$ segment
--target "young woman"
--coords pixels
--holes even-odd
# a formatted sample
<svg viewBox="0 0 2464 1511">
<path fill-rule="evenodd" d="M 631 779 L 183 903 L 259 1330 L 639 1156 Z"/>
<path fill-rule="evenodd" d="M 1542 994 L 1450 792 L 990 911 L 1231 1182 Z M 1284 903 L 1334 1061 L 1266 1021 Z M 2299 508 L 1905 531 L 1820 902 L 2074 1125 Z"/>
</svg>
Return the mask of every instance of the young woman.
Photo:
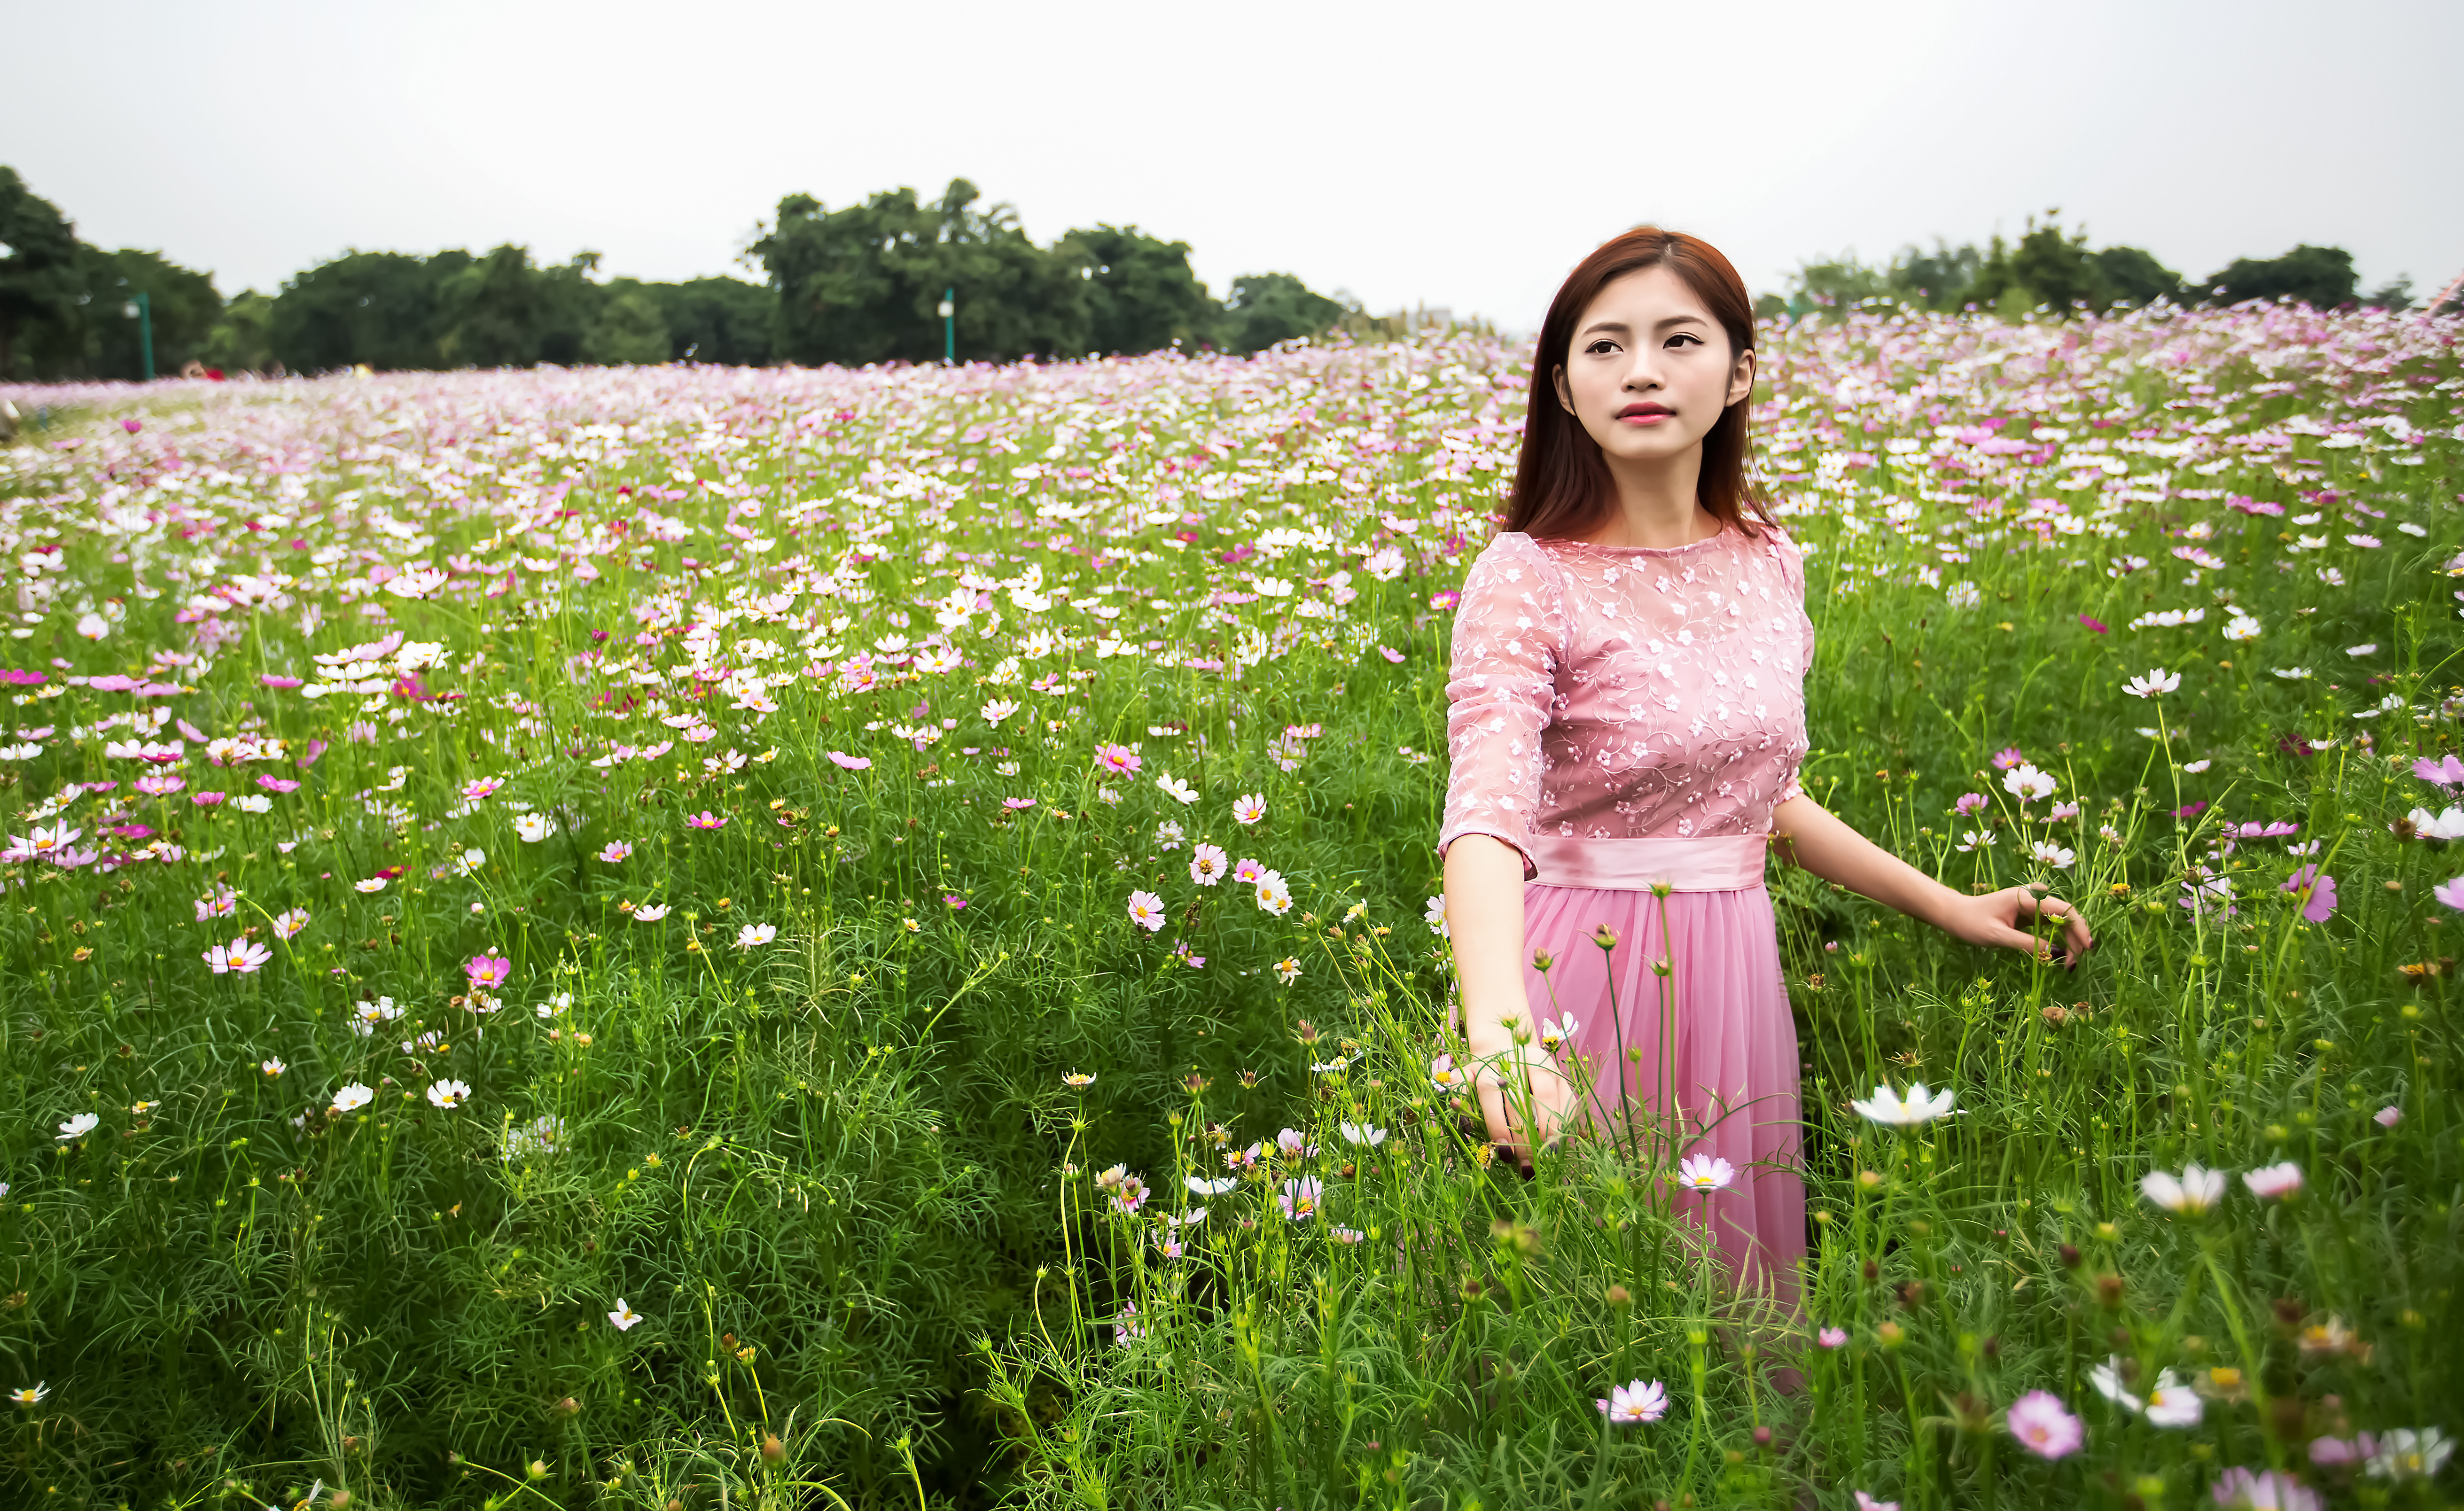
<svg viewBox="0 0 2464 1511">
<path fill-rule="evenodd" d="M 1799 1058 L 1763 867 L 1768 847 L 1818 875 L 1977 944 L 2047 952 L 2071 967 L 2092 940 L 2072 906 L 2019 887 L 1978 897 L 1952 890 L 1884 851 L 1803 794 L 1796 777 L 1807 745 L 1804 680 L 1815 646 L 1798 548 L 1772 522 L 1748 471 L 1749 401 L 1757 374 L 1749 296 L 1727 258 L 1700 239 L 1643 227 L 1614 239 L 1580 262 L 1555 296 L 1539 335 L 1522 455 L 1504 526 L 1468 571 L 1453 631 L 1447 799 L 1439 845 L 1475 1083 L 1490 1136 L 1519 1156 L 1572 1125 L 1624 1141 L 1631 1127 L 1663 1130 L 1650 1156 L 1727 1161 L 1732 1182 L 1682 1208 L 1710 1227 L 1739 1286 L 1793 1308 L 1805 1235 L 1805 1193 L 1797 1172 Z M 2042 943 L 2024 927 L 2040 916 L 2059 931 Z"/>
</svg>

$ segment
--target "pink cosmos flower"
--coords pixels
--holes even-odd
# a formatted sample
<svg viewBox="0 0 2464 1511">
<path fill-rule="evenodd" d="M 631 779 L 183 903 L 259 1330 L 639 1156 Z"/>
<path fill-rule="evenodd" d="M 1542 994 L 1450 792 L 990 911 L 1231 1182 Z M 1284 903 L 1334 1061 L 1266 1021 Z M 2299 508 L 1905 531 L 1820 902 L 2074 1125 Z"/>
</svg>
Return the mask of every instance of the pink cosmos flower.
<svg viewBox="0 0 2464 1511">
<path fill-rule="evenodd" d="M 510 977 L 511 958 L 481 953 L 473 956 L 464 967 L 471 986 L 478 988 L 499 986 Z"/>
<path fill-rule="evenodd" d="M 1994 769 L 2006 771 L 2018 767 L 2025 760 L 2022 752 L 2016 747 L 2010 747 L 1999 752 L 1991 759 Z"/>
<path fill-rule="evenodd" d="M 1963 794 L 1956 801 L 1954 811 L 1958 816 L 1964 818 L 1983 810 L 1990 804 L 1990 800 L 1985 795 L 1977 793 Z"/>
<path fill-rule="evenodd" d="M 1229 861 L 1228 855 L 1221 847 L 1209 843 L 1199 843 L 1194 849 L 1189 867 L 1189 873 L 1193 882 L 1201 886 L 1212 887 L 1217 885 L 1225 873 Z"/>
<path fill-rule="evenodd" d="M 716 817 L 707 809 L 697 815 L 688 816 L 685 821 L 689 828 L 700 830 L 714 830 L 723 827 L 728 821 L 722 817 Z"/>
<path fill-rule="evenodd" d="M 201 806 L 211 806 L 221 804 L 225 799 L 226 794 L 215 791 L 200 791 L 190 795 L 191 803 Z"/>
<path fill-rule="evenodd" d="M 2315 1438 L 2310 1445 L 2308 1456 L 2314 1466 L 2344 1466 L 2358 1463 L 2376 1454 L 2375 1435 L 2363 1432 L 2354 1439 L 2343 1439 L 2330 1436 Z"/>
<path fill-rule="evenodd" d="M 259 680 L 264 687 L 274 690 L 285 690 L 302 686 L 302 679 L 275 674 L 261 674 Z"/>
<path fill-rule="evenodd" d="M 2401 1120 L 2403 1115 L 2400 1109 L 2393 1106 L 2388 1106 L 2373 1115 L 2373 1121 L 2383 1128 L 2393 1128 Z"/>
<path fill-rule="evenodd" d="M 1707 1194 L 1729 1189 L 1735 1179 L 1736 1172 L 1733 1166 L 1724 1158 L 1706 1153 L 1696 1153 L 1682 1159 L 1675 1180 L 1683 1188 Z"/>
<path fill-rule="evenodd" d="M 2423 780 L 2443 786 L 2464 785 L 2464 760 L 2460 760 L 2456 755 L 2450 753 L 2437 761 L 2425 757 L 2416 760 L 2412 769 L 2415 776 Z"/>
<path fill-rule="evenodd" d="M 2101 623 L 2084 614 L 2079 614 L 2079 623 L 2093 633 L 2101 634 L 2109 633 L 2108 627 Z"/>
<path fill-rule="evenodd" d="M 1296 1221 L 1304 1221 L 1315 1215 L 1319 1207 L 1322 1190 L 1320 1181 L 1314 1176 L 1302 1176 L 1285 1180 L 1277 1198 L 1278 1205 L 1287 1218 Z"/>
<path fill-rule="evenodd" d="M 490 777 L 476 779 L 467 783 L 461 788 L 461 795 L 467 799 L 476 801 L 490 797 L 505 784 L 502 777 Z"/>
<path fill-rule="evenodd" d="M 272 960 L 272 952 L 261 945 L 243 936 L 234 939 L 227 946 L 217 945 L 203 953 L 202 956 L 213 974 L 252 974 Z"/>
<path fill-rule="evenodd" d="M 2319 1494 L 2289 1475 L 2273 1469 L 2257 1470 L 2235 1466 L 2225 1469 L 2211 1484 L 2211 1493 L 2215 1505 L 2240 1511 L 2322 1511 L 2324 1504 Z"/>
<path fill-rule="evenodd" d="M 1035 808 L 1039 805 L 1038 799 L 1030 798 L 1011 798 L 1003 799 L 1002 806 L 1009 811 L 1019 811 Z"/>
<path fill-rule="evenodd" d="M 1849 1340 L 1849 1333 L 1843 1328 L 1833 1326 L 1826 1326 L 1819 1330 L 1816 1341 L 1820 1347 L 1826 1349 L 1835 1349 L 1844 1347 Z"/>
<path fill-rule="evenodd" d="M 165 797 L 183 790 L 186 786 L 185 778 L 177 776 L 164 775 L 140 777 L 133 784 L 135 790 L 147 796 Z"/>
<path fill-rule="evenodd" d="M 1255 824 L 1263 819 L 1267 808 L 1263 795 L 1251 794 L 1239 797 L 1234 803 L 1233 816 L 1236 821 L 1244 825 Z"/>
<path fill-rule="evenodd" d="M 304 752 L 297 760 L 297 766 L 303 769 L 314 765 L 329 748 L 328 743 L 320 739 L 312 739 L 307 742 Z"/>
<path fill-rule="evenodd" d="M 831 761 L 842 768 L 853 771 L 869 770 L 872 764 L 871 758 L 853 756 L 835 750 L 830 750 L 825 754 Z"/>
<path fill-rule="evenodd" d="M 301 784 L 299 780 L 261 775 L 255 778 L 257 785 L 262 789 L 278 794 L 287 794 L 297 790 Z"/>
<path fill-rule="evenodd" d="M 2464 876 L 2460 876 L 2446 883 L 2435 885 L 2431 890 L 2437 901 L 2453 909 L 2464 910 Z"/>
<path fill-rule="evenodd" d="M 1097 747 L 1095 757 L 1098 767 L 1109 775 L 1135 775 L 1142 767 L 1142 756 L 1125 746 L 1114 744 L 1104 744 Z"/>
<path fill-rule="evenodd" d="M 633 847 L 627 842 L 616 841 L 608 843 L 598 853 L 597 859 L 609 864 L 618 864 L 628 858 L 633 851 Z"/>
<path fill-rule="evenodd" d="M 1626 1385 L 1613 1386 L 1611 1398 L 1595 1398 L 1597 1409 L 1613 1425 L 1647 1424 L 1660 1420 L 1667 1410 L 1668 1400 L 1664 1387 L 1661 1382 L 1637 1379 Z"/>
<path fill-rule="evenodd" d="M 2333 913 L 2337 906 L 2336 881 L 2332 876 L 2321 872 L 2315 865 L 2305 865 L 2296 871 L 2279 888 L 2289 893 L 2308 892 L 2301 909 L 2301 916 L 2311 923 L 2321 923 Z"/>
<path fill-rule="evenodd" d="M 1139 890 L 1133 893 L 1128 904 L 1129 914 L 1133 922 L 1152 932 L 1159 931 L 1169 919 L 1159 896 L 1150 891 Z"/>
<path fill-rule="evenodd" d="M 2049 1391 L 2038 1390 L 2023 1394 L 2009 1410 L 2006 1419 L 2009 1430 L 2028 1451 L 2047 1459 L 2057 1459 L 2078 1451 L 2084 1444 L 2084 1426 L 2080 1418 L 2068 1412 L 2060 1399 Z"/>
<path fill-rule="evenodd" d="M 2299 1166 L 2289 1161 L 2247 1172 L 2240 1177 L 2253 1194 L 2262 1200 L 2287 1197 L 2298 1192 L 2303 1184 L 2303 1175 Z"/>
</svg>

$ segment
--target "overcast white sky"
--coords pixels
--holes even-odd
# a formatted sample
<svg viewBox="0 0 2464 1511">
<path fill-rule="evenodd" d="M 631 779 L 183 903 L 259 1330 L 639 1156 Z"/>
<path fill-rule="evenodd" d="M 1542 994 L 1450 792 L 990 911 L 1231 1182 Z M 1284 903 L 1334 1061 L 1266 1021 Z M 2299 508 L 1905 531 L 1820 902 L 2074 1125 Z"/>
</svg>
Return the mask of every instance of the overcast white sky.
<svg viewBox="0 0 2464 1511">
<path fill-rule="evenodd" d="M 1419 301 L 1529 330 L 1567 268 L 1600 239 L 1646 219 L 1706 235 L 1765 290 L 1804 258 L 1849 249 L 1875 259 L 1910 241 L 1981 238 L 2055 205 L 2100 243 L 2141 244 L 2190 277 L 2307 240 L 2351 249 L 2368 286 L 2409 273 L 2422 294 L 2464 271 L 2464 201 L 2453 157 L 2464 124 L 2464 6 L 2452 1 L 2206 4 L 1879 0 L 1866 4 L 795 4 L 759 0 L 419 3 L 0 0 L 11 67 L 0 103 L 0 156 L 99 244 L 148 248 L 214 274 L 223 292 L 262 288 L 343 251 L 527 243 L 543 261 L 598 249 L 605 272 L 665 279 L 725 272 L 782 194 L 807 191 L 833 208 L 897 185 L 935 194 L 957 174 L 1018 207 L 1037 240 L 1101 219 L 1185 241 L 1216 294 L 1242 273 L 1284 270 L 1383 310 Z"/>
</svg>

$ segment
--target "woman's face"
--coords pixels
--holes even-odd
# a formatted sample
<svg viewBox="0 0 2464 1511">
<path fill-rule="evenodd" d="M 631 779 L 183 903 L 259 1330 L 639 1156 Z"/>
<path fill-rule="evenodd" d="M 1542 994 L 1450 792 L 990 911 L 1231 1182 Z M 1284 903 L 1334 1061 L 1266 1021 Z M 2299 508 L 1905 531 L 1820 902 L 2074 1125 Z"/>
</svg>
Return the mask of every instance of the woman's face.
<svg viewBox="0 0 2464 1511">
<path fill-rule="evenodd" d="M 1664 462 L 1699 446 L 1727 406 L 1749 396 L 1755 376 L 1752 353 L 1731 354 L 1727 333 L 1676 272 L 1663 265 L 1628 274 L 1605 285 L 1577 320 L 1570 350 L 1554 375 L 1557 395 L 1612 461 Z"/>
</svg>

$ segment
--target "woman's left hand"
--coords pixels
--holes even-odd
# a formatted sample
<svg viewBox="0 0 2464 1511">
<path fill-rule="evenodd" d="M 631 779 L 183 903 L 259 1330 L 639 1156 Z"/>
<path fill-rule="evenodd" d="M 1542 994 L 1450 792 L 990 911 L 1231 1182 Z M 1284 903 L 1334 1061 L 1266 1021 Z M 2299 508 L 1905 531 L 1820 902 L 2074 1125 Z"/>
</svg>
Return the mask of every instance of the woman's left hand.
<svg viewBox="0 0 2464 1511">
<path fill-rule="evenodd" d="M 2057 896 L 2038 896 L 2033 885 L 2010 887 L 1979 896 L 1955 895 L 1942 904 L 1937 925 L 1957 937 L 1981 945 L 2017 949 L 2073 970 L 2093 944 L 2093 937 L 2076 907 Z M 2027 923 L 2040 916 L 2060 926 L 2058 935 L 2043 939 L 2027 931 Z"/>
</svg>

